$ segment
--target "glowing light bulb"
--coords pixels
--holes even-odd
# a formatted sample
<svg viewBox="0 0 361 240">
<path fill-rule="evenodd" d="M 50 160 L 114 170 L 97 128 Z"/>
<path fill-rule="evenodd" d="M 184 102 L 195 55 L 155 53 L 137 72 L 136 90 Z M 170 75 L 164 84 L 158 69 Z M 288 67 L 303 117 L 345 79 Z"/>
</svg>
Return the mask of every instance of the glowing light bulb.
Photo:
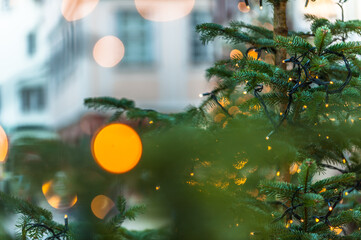
<svg viewBox="0 0 361 240">
<path fill-rule="evenodd" d="M 280 171 L 277 171 L 276 176 L 280 177 L 278 176 L 280 176 Z"/>
<path fill-rule="evenodd" d="M 299 220 L 303 223 L 305 221 L 302 219 Z"/>
<path fill-rule="evenodd" d="M 307 105 L 304 105 L 303 108 L 306 109 L 307 109 Z"/>
<path fill-rule="evenodd" d="M 328 108 L 329 106 L 329 104 L 325 104 L 325 107 Z"/>
<path fill-rule="evenodd" d="M 344 158 L 343 157 L 342 161 L 345 165 L 346 162 L 346 159 Z"/>
<path fill-rule="evenodd" d="M 247 94 L 247 91 L 243 91 L 243 94 Z"/>
<path fill-rule="evenodd" d="M 319 218 L 316 218 L 315 221 L 317 223 L 320 221 Z"/>
<path fill-rule="evenodd" d="M 329 139 L 329 136 L 326 136 L 326 139 Z"/>
<path fill-rule="evenodd" d="M 334 229 L 334 227 L 331 226 L 330 229 L 332 232 Z"/>
<path fill-rule="evenodd" d="M 194 175 L 193 171 L 191 174 L 190 172 L 190 176 L 194 176 Z"/>
<path fill-rule="evenodd" d="M 156 186 L 155 188 L 157 192 L 160 188 L 160 186 Z"/>
<path fill-rule="evenodd" d="M 199 97 L 202 98 L 203 96 L 202 92 L 201 94 L 200 92 Z"/>
<path fill-rule="evenodd" d="M 345 196 L 346 196 L 350 193 L 347 192 L 345 192 Z"/>
<path fill-rule="evenodd" d="M 268 135 L 265 139 L 268 140 L 269 140 L 269 139 Z"/>
<path fill-rule="evenodd" d="M 267 150 L 271 150 L 272 148 L 273 147 L 269 146 L 268 145 Z"/>
<path fill-rule="evenodd" d="M 332 81 L 330 81 L 330 84 L 334 84 L 334 82 Z"/>
<path fill-rule="evenodd" d="M 328 208 L 330 212 L 331 210 L 332 212 L 333 208 L 331 206 Z"/>
<path fill-rule="evenodd" d="M 289 220 L 289 223 L 292 224 L 293 222 L 293 220 Z"/>
<path fill-rule="evenodd" d="M 250 236 L 251 234 L 252 236 L 256 234 L 254 232 L 250 232 Z"/>
<path fill-rule="evenodd" d="M 149 124 L 153 124 L 154 123 L 151 119 L 151 121 L 149 121 Z"/>
</svg>

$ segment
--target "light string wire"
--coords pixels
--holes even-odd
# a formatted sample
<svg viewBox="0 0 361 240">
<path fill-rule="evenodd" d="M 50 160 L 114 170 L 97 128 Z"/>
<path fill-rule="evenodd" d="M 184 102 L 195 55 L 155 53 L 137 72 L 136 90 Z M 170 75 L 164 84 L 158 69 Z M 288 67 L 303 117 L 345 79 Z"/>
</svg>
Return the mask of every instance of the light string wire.
<svg viewBox="0 0 361 240">
<path fill-rule="evenodd" d="M 27 224 L 25 227 L 25 234 L 31 230 L 31 229 L 36 228 L 42 228 L 51 233 L 53 235 L 48 237 L 44 240 L 61 240 L 60 236 L 61 237 L 64 237 L 68 230 L 68 219 L 69 218 L 65 217 L 65 226 L 63 230 L 57 233 L 50 227 L 44 224 L 35 223 L 31 224 Z"/>
</svg>

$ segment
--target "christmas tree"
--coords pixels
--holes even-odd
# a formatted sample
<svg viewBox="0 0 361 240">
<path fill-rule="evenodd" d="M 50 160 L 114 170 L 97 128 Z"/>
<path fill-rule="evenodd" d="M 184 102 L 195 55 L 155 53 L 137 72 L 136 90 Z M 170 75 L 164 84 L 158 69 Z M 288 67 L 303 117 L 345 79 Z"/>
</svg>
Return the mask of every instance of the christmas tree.
<svg viewBox="0 0 361 240">
<path fill-rule="evenodd" d="M 310 32 L 292 32 L 287 29 L 286 8 L 287 0 L 267 0 L 273 8 L 274 31 L 233 20 L 228 26 L 211 23 L 200 24 L 196 29 L 205 45 L 219 37 L 234 45 L 245 44 L 249 49 L 243 53 L 234 54 L 228 59 L 220 60 L 207 70 L 207 78 L 218 81 L 213 91 L 200 94 L 205 99 L 200 106 L 192 106 L 182 113 L 162 113 L 152 110 L 138 108 L 132 100 L 107 97 L 85 99 L 85 105 L 89 108 L 114 111 L 108 122 L 118 124 L 127 118 L 138 123 L 136 129 L 140 136 L 144 148 L 142 158 L 137 167 L 126 174 L 134 180 L 133 187 L 153 201 L 158 203 L 170 221 L 169 231 L 137 232 L 132 234 L 121 226 L 125 218 L 133 218 L 140 208 L 136 207 L 127 210 L 124 198 L 120 198 L 117 205 L 119 214 L 108 222 L 94 223 L 85 218 L 85 223 L 66 223 L 60 226 L 52 220 L 51 214 L 19 199 L 2 195 L 1 200 L 22 214 L 20 229 L 22 238 L 48 236 L 41 224 L 53 230 L 53 239 L 66 235 L 70 238 L 90 239 L 96 232 L 98 239 L 296 239 L 360 239 L 361 207 L 359 201 L 361 159 L 360 152 L 361 143 L 359 135 L 361 128 L 360 119 L 361 63 L 359 59 L 361 52 L 361 43 L 349 40 L 349 36 L 361 34 L 361 21 L 355 20 L 347 21 L 343 19 L 334 21 L 310 15 L 305 16 L 310 23 Z M 317 179 L 317 173 L 329 173 L 330 169 L 337 171 L 336 175 Z M 262 60 L 271 55 L 274 61 L 267 62 Z M 80 234 L 72 233 L 78 229 L 83 229 Z M 86 238 L 81 235 L 86 232 L 90 235 Z M 71 155 L 78 151 L 73 149 Z M 338 3 L 342 7 L 343 0 Z M 29 230 L 27 226 L 35 227 Z"/>
</svg>

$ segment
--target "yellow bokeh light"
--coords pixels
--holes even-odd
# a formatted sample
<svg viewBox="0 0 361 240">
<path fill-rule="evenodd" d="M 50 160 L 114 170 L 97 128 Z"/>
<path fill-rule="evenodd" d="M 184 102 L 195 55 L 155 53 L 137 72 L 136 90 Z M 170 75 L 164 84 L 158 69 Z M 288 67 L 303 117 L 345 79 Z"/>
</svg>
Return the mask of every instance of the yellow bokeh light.
<svg viewBox="0 0 361 240">
<path fill-rule="evenodd" d="M 62 14 L 67 21 L 75 21 L 83 18 L 90 14 L 95 8 L 100 0 L 63 0 L 62 3 L 61 10 Z"/>
<path fill-rule="evenodd" d="M 125 53 L 125 50 L 124 45 L 121 40 L 114 36 L 110 35 L 104 37 L 97 41 L 97 42 L 94 46 L 93 51 L 93 55 L 94 59 L 100 66 L 108 68 L 113 67 L 119 63 L 123 58 Z"/>
<path fill-rule="evenodd" d="M 92 200 L 91 205 L 91 209 L 93 213 L 96 217 L 100 219 L 104 219 L 104 218 L 115 205 L 113 201 L 111 199 L 104 195 L 98 195 Z"/>
<path fill-rule="evenodd" d="M 65 196 L 61 196 L 57 194 L 54 188 L 54 183 L 52 180 L 47 182 L 42 185 L 42 191 L 45 198 L 50 206 L 57 209 L 68 209 L 72 207 L 76 204 L 78 200 L 77 195 L 73 196 L 68 195 L 68 194 Z"/>
<path fill-rule="evenodd" d="M 230 53 L 230 58 L 233 59 L 242 59 L 243 57 L 243 55 L 241 51 L 237 49 L 233 49 Z"/>
<path fill-rule="evenodd" d="M 247 55 L 248 55 L 248 57 L 252 59 L 253 58 L 254 59 L 258 59 L 258 52 L 257 52 L 253 49 L 249 51 Z"/>
<path fill-rule="evenodd" d="M 99 131 L 93 138 L 92 143 L 92 153 L 94 158 L 99 165 L 105 170 L 109 172 L 118 174 L 127 172 L 134 168 L 138 163 L 141 157 L 142 153 L 142 145 L 141 140 L 137 132 L 127 125 L 118 123 L 114 123 L 106 126 Z"/>
<path fill-rule="evenodd" d="M 182 18 L 189 14 L 192 10 L 195 4 L 195 0 L 135 0 L 135 5 L 137 10 L 142 17 L 148 20 L 158 22 L 164 22 L 171 21 Z"/>
<path fill-rule="evenodd" d="M 248 5 L 245 4 L 245 2 L 241 1 L 238 3 L 238 8 L 240 12 L 246 13 L 250 11 L 250 8 L 246 6 Z"/>
<path fill-rule="evenodd" d="M 8 152 L 8 149 L 9 145 L 7 136 L 5 132 L 1 126 L 0 127 L 0 163 L 3 162 L 5 162 Z"/>
</svg>

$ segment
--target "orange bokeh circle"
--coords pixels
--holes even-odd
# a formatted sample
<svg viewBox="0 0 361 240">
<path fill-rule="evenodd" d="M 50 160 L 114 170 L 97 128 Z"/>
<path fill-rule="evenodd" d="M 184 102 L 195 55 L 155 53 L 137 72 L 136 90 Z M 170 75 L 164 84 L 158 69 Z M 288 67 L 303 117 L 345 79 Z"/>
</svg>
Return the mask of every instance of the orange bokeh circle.
<svg viewBox="0 0 361 240">
<path fill-rule="evenodd" d="M 93 213 L 96 217 L 100 219 L 104 219 L 104 218 L 115 205 L 113 201 L 111 199 L 104 195 L 98 195 L 92 200 L 91 205 L 91 209 Z"/>
<path fill-rule="evenodd" d="M 141 157 L 142 153 L 142 143 L 140 138 L 136 131 L 127 125 L 119 123 L 115 123 L 106 126 L 99 131 L 94 136 L 92 140 L 92 153 L 93 157 L 99 165 L 105 170 L 109 172 L 118 174 L 127 172 L 134 168 L 138 163 Z"/>
<path fill-rule="evenodd" d="M 233 49 L 230 53 L 230 58 L 233 59 L 242 59 L 243 57 L 243 55 L 241 51 L 237 49 Z"/>
<path fill-rule="evenodd" d="M 0 127 L 0 163 L 3 162 L 5 162 L 8 152 L 8 149 L 9 145 L 7 136 L 5 132 L 1 126 Z"/>
</svg>

